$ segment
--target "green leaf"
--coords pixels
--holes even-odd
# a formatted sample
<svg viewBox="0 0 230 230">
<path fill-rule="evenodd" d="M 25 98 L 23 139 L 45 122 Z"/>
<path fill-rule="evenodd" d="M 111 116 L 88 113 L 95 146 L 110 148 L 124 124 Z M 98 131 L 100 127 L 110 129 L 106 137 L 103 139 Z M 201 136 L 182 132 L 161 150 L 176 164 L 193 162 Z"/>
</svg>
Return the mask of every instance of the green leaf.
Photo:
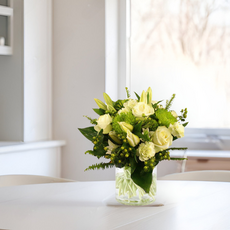
<svg viewBox="0 0 230 230">
<path fill-rule="evenodd" d="M 123 104 L 127 101 L 129 100 L 126 99 L 124 100 L 118 100 L 114 103 L 114 107 L 117 111 L 123 108 Z"/>
<path fill-rule="evenodd" d="M 166 126 L 168 128 L 170 124 L 175 124 L 173 123 L 177 122 L 177 119 L 171 114 L 172 113 L 164 109 L 158 109 L 155 113 L 155 114 L 159 121 L 158 122 L 160 126 Z"/>
<path fill-rule="evenodd" d="M 134 134 L 138 136 L 138 137 L 143 139 L 145 141 L 150 141 L 149 134 L 148 136 L 148 131 L 143 134 L 142 133 L 142 121 L 140 122 L 136 125 L 134 127 L 133 132 L 132 130 L 133 134 Z"/>
<path fill-rule="evenodd" d="M 105 110 L 101 109 L 93 109 L 99 116 L 100 114 L 100 116 L 105 114 Z"/>
<path fill-rule="evenodd" d="M 92 127 L 82 128 L 84 129 L 78 128 L 81 133 L 88 139 L 93 142 L 93 137 L 97 136 L 97 132 L 94 128 L 93 125 Z"/>
<path fill-rule="evenodd" d="M 151 141 L 151 139 L 150 139 L 148 134 L 147 133 L 141 134 L 143 133 L 135 133 L 137 136 L 147 142 Z"/>
<path fill-rule="evenodd" d="M 131 173 L 131 177 L 136 184 L 145 190 L 146 193 L 150 193 L 149 192 L 152 181 L 152 171 L 148 172 L 144 172 L 143 170 L 144 164 L 141 162 L 139 162 L 136 168 L 132 174 Z"/>
<path fill-rule="evenodd" d="M 156 108 L 158 104 L 162 102 L 164 100 L 160 100 L 162 101 L 159 101 L 151 106 L 154 108 Z"/>
<path fill-rule="evenodd" d="M 131 172 L 132 174 L 135 170 L 137 165 L 137 161 L 135 160 L 136 158 L 136 154 L 134 158 L 133 157 L 131 158 L 130 159 L 131 168 Z"/>
<path fill-rule="evenodd" d="M 134 134 L 139 133 L 141 133 L 142 127 L 142 121 L 141 121 L 136 125 L 134 127 L 133 132 Z"/>
<path fill-rule="evenodd" d="M 134 92 L 138 100 L 139 102 L 140 100 L 140 96 L 135 92 Z"/>
<path fill-rule="evenodd" d="M 181 125 L 185 126 L 183 127 L 186 127 L 187 126 L 189 122 L 187 122 Z"/>
</svg>

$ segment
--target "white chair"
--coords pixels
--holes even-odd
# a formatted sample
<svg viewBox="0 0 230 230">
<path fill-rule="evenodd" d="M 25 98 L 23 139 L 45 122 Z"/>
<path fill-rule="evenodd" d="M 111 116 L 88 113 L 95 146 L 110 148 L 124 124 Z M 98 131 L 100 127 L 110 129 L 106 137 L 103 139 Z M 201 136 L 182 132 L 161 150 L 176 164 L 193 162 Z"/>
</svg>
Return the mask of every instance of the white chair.
<svg viewBox="0 0 230 230">
<path fill-rule="evenodd" d="M 195 171 L 180 173 L 170 174 L 157 179 L 162 180 L 179 180 L 196 181 L 217 181 L 226 182 L 230 182 L 230 171 L 220 170 L 204 170 L 202 171 Z"/>
<path fill-rule="evenodd" d="M 0 177 L 0 187 L 14 186 L 18 185 L 35 184 L 51 183 L 70 182 L 75 182 L 72 180 L 62 178 L 50 177 L 46 176 L 34 175 L 3 175 L 1 176 Z"/>
</svg>

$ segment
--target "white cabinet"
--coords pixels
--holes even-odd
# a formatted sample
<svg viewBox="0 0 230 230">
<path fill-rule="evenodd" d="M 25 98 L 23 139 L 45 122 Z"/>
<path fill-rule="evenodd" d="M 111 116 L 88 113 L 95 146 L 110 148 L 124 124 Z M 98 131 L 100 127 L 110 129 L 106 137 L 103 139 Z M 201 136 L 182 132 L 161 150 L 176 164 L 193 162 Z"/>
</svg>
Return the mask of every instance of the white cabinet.
<svg viewBox="0 0 230 230">
<path fill-rule="evenodd" d="M 6 0 L 4 5 L 3 6 L 1 1 L 0 4 L 0 37 L 3 37 L 5 41 L 5 44 L 1 44 L 0 47 L 0 55 L 11 55 L 13 51 L 13 9 L 13 0 Z"/>
<path fill-rule="evenodd" d="M 45 141 L 26 143 L 20 142 L 22 143 L 10 143 L 12 144 L 0 142 L 0 175 L 19 174 L 42 175 L 46 176 L 59 177 L 61 176 L 60 172 L 61 158 L 61 147 L 65 145 L 65 141 Z"/>
<path fill-rule="evenodd" d="M 52 140 L 52 40 L 52 0 L 14 0 L 14 11 L 5 5 L 9 3 L 7 0 L 0 0 L 0 5 L 5 4 L 0 12 L 14 15 L 14 50 L 13 55 L 7 56 L 0 55 L 0 153 L 0 175 L 13 174 L 28 174 L 52 176 L 60 176 L 60 156 L 61 146 L 65 145 L 65 142 Z M 11 16 L 2 16 L 5 17 L 13 17 Z"/>
</svg>

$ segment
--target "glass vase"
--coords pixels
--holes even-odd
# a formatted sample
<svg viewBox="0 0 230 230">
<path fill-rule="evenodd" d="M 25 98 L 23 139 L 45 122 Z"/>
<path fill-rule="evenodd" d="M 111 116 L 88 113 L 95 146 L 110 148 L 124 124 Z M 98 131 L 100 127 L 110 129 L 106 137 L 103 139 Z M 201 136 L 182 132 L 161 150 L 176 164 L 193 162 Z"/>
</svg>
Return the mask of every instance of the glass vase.
<svg viewBox="0 0 230 230">
<path fill-rule="evenodd" d="M 156 166 L 153 170 L 152 175 L 152 184 L 151 184 L 149 193 L 146 193 L 141 187 L 134 183 L 134 182 L 131 177 L 131 168 L 129 167 L 125 167 L 121 168 L 116 168 L 116 200 L 120 203 L 127 205 L 132 205 L 136 206 L 147 205 L 152 203 L 155 201 L 156 191 L 157 176 L 156 173 Z"/>
</svg>

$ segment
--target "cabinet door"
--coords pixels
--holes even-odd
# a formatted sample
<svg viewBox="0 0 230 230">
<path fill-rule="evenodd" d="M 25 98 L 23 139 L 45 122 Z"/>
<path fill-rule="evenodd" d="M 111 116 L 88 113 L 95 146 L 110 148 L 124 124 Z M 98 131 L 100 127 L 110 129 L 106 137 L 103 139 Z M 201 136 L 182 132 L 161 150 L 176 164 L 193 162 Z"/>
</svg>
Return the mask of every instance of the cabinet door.
<svg viewBox="0 0 230 230">
<path fill-rule="evenodd" d="M 230 170 L 230 159 L 212 159 L 205 158 L 201 159 L 188 159 L 186 163 L 185 170 L 185 171 L 189 171 L 206 170 Z"/>
</svg>

